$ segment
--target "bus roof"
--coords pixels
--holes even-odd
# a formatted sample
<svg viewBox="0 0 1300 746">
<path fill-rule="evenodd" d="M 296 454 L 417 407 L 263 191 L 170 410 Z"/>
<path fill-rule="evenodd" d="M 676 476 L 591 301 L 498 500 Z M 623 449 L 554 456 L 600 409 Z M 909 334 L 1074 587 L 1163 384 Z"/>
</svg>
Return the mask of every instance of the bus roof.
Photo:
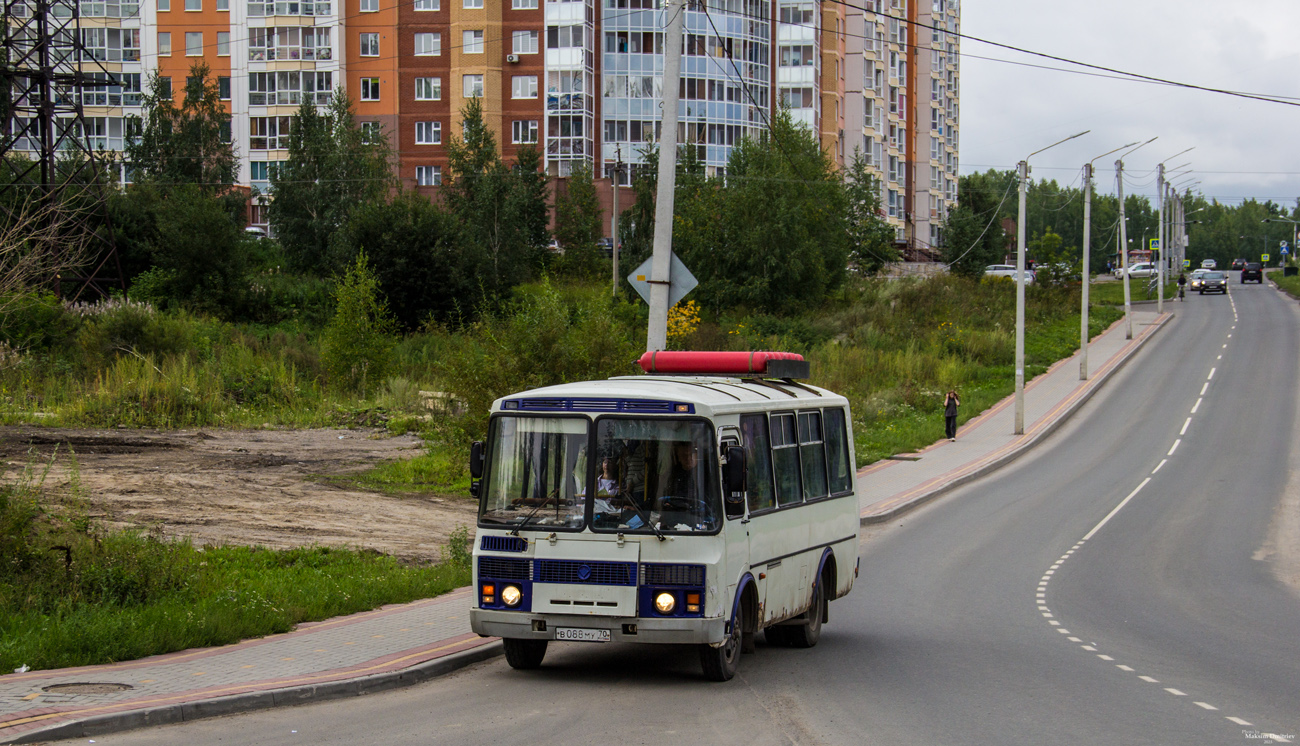
<svg viewBox="0 0 1300 746">
<path fill-rule="evenodd" d="M 822 388 L 794 381 L 716 376 L 626 376 L 603 380 L 568 383 L 519 392 L 499 399 L 492 404 L 491 412 L 551 412 L 647 414 L 686 414 L 713 415 L 745 411 L 786 409 L 813 406 L 846 406 L 845 398 Z"/>
</svg>

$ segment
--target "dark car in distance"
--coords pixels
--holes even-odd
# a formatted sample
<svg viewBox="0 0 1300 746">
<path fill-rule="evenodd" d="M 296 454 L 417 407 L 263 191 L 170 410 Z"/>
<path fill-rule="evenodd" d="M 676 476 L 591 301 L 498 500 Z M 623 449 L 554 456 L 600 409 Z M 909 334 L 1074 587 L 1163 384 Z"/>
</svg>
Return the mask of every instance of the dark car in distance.
<svg viewBox="0 0 1300 746">
<path fill-rule="evenodd" d="M 1226 273 L 1219 271 L 1211 271 L 1203 274 L 1201 284 L 1198 291 L 1203 295 L 1208 292 L 1218 292 L 1226 294 L 1228 292 L 1227 283 L 1227 277 Z"/>
<path fill-rule="evenodd" d="M 1257 283 L 1262 283 L 1262 265 L 1257 262 L 1249 262 L 1241 269 L 1241 281 L 1243 284 L 1251 280 Z"/>
<path fill-rule="evenodd" d="M 1239 258 L 1235 259 L 1231 262 L 1230 269 L 1234 271 L 1238 271 L 1244 269 L 1247 263 L 1245 259 Z"/>
</svg>

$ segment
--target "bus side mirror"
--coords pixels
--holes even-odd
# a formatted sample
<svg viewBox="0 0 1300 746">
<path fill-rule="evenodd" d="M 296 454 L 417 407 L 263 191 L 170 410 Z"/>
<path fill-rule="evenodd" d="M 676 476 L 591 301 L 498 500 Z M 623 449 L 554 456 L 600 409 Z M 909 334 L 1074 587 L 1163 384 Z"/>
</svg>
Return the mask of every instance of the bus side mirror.
<svg viewBox="0 0 1300 746">
<path fill-rule="evenodd" d="M 474 441 L 471 446 L 469 469 L 471 477 L 476 480 L 481 478 L 483 473 L 485 449 L 483 441 Z"/>
<path fill-rule="evenodd" d="M 731 446 L 726 449 L 726 462 L 723 475 L 726 511 L 729 516 L 739 515 L 743 513 L 745 496 L 747 489 L 747 456 L 745 450 L 738 446 Z"/>
</svg>

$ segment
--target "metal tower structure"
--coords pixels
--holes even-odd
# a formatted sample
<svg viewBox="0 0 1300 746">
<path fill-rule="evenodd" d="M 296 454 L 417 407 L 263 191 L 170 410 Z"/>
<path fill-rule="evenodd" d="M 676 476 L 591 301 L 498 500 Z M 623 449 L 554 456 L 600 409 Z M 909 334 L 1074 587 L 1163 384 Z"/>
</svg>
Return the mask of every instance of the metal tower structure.
<svg viewBox="0 0 1300 746">
<path fill-rule="evenodd" d="M 82 90 L 93 76 L 83 68 L 93 68 L 96 84 L 102 85 L 114 78 L 83 45 L 79 0 L 0 0 L 3 4 L 0 27 L 0 218 L 11 221 L 32 216 L 46 224 L 35 232 L 41 245 L 28 247 L 47 256 L 45 266 L 56 268 L 66 266 L 71 252 L 82 248 L 89 263 L 72 269 L 93 268 L 89 273 L 49 277 L 50 289 L 75 301 L 88 292 L 103 297 L 111 285 L 125 288 L 107 211 L 108 174 L 104 171 L 104 157 L 93 148 L 83 114 Z M 110 266 L 116 276 L 102 276 Z"/>
</svg>

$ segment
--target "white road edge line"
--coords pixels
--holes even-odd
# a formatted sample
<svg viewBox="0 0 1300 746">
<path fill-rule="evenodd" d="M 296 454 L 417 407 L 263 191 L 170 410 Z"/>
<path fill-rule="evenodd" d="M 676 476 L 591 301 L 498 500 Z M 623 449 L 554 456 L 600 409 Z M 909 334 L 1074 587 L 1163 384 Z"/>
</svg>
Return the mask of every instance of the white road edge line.
<svg viewBox="0 0 1300 746">
<path fill-rule="evenodd" d="M 1123 500 L 1084 537 L 1085 541 L 1091 538 L 1143 488 L 1151 481 L 1150 477 L 1146 478 Z"/>
</svg>

